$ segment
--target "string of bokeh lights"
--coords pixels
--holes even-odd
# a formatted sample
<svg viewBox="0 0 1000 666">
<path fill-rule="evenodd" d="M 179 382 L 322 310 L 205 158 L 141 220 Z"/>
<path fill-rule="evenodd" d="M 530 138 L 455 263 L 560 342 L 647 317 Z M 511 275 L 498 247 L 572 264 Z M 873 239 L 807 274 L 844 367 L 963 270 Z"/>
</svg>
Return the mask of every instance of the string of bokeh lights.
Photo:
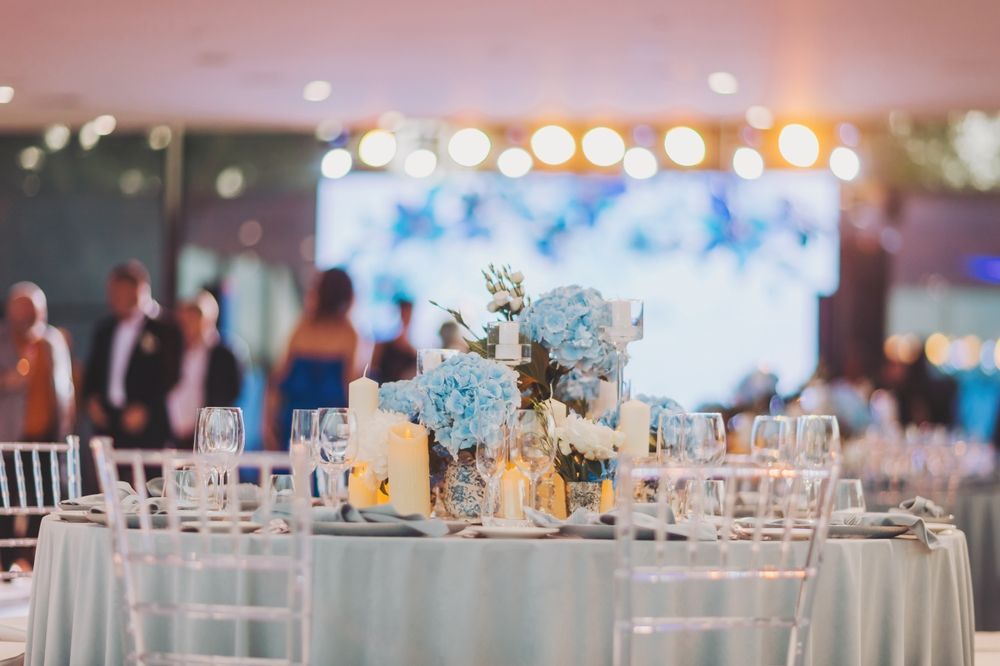
<svg viewBox="0 0 1000 666">
<path fill-rule="evenodd" d="M 816 169 L 824 164 L 841 181 L 853 181 L 861 174 L 857 129 L 848 123 L 837 124 L 825 149 L 816 131 L 803 123 L 789 123 L 777 128 L 768 109 L 753 106 L 747 113 L 747 126 L 733 128 L 721 126 L 705 130 L 686 125 L 657 128 L 642 123 L 621 131 L 606 125 L 571 129 L 555 123 L 539 126 L 529 133 L 516 126 L 487 129 L 468 125 L 455 127 L 439 121 L 405 120 L 399 113 L 384 114 L 376 127 L 349 132 L 336 123 L 318 128 L 317 136 L 331 145 L 321 162 L 322 176 L 331 179 L 341 178 L 356 170 L 389 170 L 415 178 L 427 178 L 451 169 L 493 169 L 510 178 L 520 178 L 534 170 L 620 172 L 635 180 L 649 179 L 664 169 L 690 169 L 707 168 L 730 169 L 738 176 L 749 181 L 761 177 L 766 168 Z"/>
</svg>

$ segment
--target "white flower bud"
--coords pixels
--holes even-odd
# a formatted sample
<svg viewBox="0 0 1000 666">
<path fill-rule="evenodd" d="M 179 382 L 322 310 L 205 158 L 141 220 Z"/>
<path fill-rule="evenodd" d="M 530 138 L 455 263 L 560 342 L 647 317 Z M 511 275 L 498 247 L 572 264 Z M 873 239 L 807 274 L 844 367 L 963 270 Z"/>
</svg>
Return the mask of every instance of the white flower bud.
<svg viewBox="0 0 1000 666">
<path fill-rule="evenodd" d="M 523 305 L 523 298 L 519 297 L 514 297 L 510 299 L 510 308 L 512 312 L 517 313 L 522 309 Z"/>
<path fill-rule="evenodd" d="M 493 297 L 493 302 L 499 307 L 507 304 L 510 300 L 510 295 L 508 291 L 504 290 L 500 290 L 495 293 Z"/>
<path fill-rule="evenodd" d="M 510 279 L 516 284 L 521 284 L 524 280 L 524 274 L 520 271 L 516 271 L 510 275 Z"/>
<path fill-rule="evenodd" d="M 494 301 L 490 301 L 487 306 L 487 310 L 491 313 L 496 313 L 500 306 Z"/>
</svg>

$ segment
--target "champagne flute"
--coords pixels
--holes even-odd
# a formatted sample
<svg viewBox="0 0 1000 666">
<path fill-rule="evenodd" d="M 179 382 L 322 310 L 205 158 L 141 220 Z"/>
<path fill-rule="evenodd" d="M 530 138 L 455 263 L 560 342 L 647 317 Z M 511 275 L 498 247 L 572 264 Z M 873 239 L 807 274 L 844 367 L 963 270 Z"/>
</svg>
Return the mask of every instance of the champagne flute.
<svg viewBox="0 0 1000 666">
<path fill-rule="evenodd" d="M 310 476 L 316 469 L 316 461 L 312 453 L 315 449 L 315 442 L 318 431 L 318 409 L 293 409 L 292 416 L 289 445 L 291 450 L 295 449 L 296 445 L 302 445 L 305 451 L 311 452 L 308 458 Z"/>
<path fill-rule="evenodd" d="M 327 408 L 318 410 L 317 435 L 314 442 L 313 453 L 314 462 L 327 473 L 328 478 L 325 501 L 329 504 L 334 504 L 340 494 L 340 487 L 342 474 L 354 460 L 357 450 L 357 421 L 354 413 L 346 408 Z"/>
<path fill-rule="evenodd" d="M 476 468 L 486 484 L 486 490 L 481 511 L 481 518 L 483 526 L 490 526 L 495 524 L 495 507 L 497 499 L 499 481 L 507 466 L 509 450 L 506 433 L 501 432 L 496 439 L 487 439 L 477 442 L 475 453 Z"/>
<path fill-rule="evenodd" d="M 754 420 L 751 431 L 750 452 L 751 460 L 769 465 L 780 462 L 792 462 L 794 431 L 794 422 L 791 418 L 783 416 L 777 416 L 757 415 Z"/>
<path fill-rule="evenodd" d="M 529 490 L 528 505 L 533 509 L 537 508 L 536 503 L 537 484 L 540 477 L 552 466 L 556 450 L 554 438 L 554 422 L 549 410 L 539 411 L 530 410 L 517 410 L 513 418 L 512 433 L 510 444 L 510 455 L 517 467 L 529 480 Z"/>
<path fill-rule="evenodd" d="M 221 465 L 210 465 L 211 475 L 210 483 L 224 483 L 236 463 L 236 458 L 243 452 L 245 445 L 245 428 L 241 409 L 233 407 L 206 407 L 199 410 L 195 442 L 197 452 L 221 458 Z"/>
</svg>

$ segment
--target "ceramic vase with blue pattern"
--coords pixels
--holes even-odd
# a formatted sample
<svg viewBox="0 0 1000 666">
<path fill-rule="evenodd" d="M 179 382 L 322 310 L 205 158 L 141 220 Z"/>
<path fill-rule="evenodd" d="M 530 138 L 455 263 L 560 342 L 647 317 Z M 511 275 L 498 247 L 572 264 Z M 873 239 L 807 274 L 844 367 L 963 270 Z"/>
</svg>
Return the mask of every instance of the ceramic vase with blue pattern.
<svg viewBox="0 0 1000 666">
<path fill-rule="evenodd" d="M 440 491 L 441 500 L 445 510 L 451 517 L 458 519 L 473 519 L 479 517 L 481 508 L 485 493 L 485 483 L 476 468 L 474 460 L 467 460 L 464 456 L 457 460 L 452 460 L 446 467 Z"/>
<path fill-rule="evenodd" d="M 600 508 L 602 481 L 569 481 L 565 483 L 567 496 L 567 511 L 570 513 L 581 507 L 593 512 L 598 512 Z"/>
</svg>

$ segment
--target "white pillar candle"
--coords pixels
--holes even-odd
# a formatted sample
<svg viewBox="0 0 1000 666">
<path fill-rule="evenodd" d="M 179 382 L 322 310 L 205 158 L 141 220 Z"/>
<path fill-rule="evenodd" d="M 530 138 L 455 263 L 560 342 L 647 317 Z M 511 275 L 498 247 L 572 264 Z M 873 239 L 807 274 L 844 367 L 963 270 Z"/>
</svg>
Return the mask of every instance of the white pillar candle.
<svg viewBox="0 0 1000 666">
<path fill-rule="evenodd" d="M 617 401 L 617 388 L 615 383 L 601 380 L 599 384 L 598 396 L 591 406 L 591 417 L 598 418 L 608 411 L 615 408 Z"/>
<path fill-rule="evenodd" d="M 365 508 L 375 505 L 377 501 L 377 486 L 375 476 L 369 471 L 367 463 L 359 463 L 354 465 L 348 480 L 348 502 L 356 508 Z"/>
<path fill-rule="evenodd" d="M 501 478 L 501 512 L 504 518 L 520 520 L 524 518 L 523 510 L 526 479 L 522 473 L 515 467 L 510 467 L 503 474 Z"/>
<path fill-rule="evenodd" d="M 551 397 L 548 402 L 550 412 L 556 427 L 560 427 L 564 425 L 567 418 L 567 406 L 563 403 Z"/>
<path fill-rule="evenodd" d="M 359 422 L 370 418 L 378 408 L 378 383 L 367 377 L 361 377 L 349 383 L 348 392 L 349 408 L 355 415 Z"/>
<path fill-rule="evenodd" d="M 391 485 L 391 503 L 400 514 L 418 513 L 428 517 L 431 511 L 428 439 L 428 431 L 423 426 L 406 423 L 401 423 L 391 427 L 389 433 L 388 464 L 389 481 Z"/>
<path fill-rule="evenodd" d="M 519 324 L 515 321 L 505 321 L 499 323 L 499 344 L 504 345 L 515 345 L 519 344 Z"/>
<path fill-rule="evenodd" d="M 630 400 L 622 403 L 619 418 L 619 429 L 625 436 L 622 451 L 634 457 L 649 457 L 650 429 L 651 409 L 649 405 L 637 400 Z"/>
</svg>

